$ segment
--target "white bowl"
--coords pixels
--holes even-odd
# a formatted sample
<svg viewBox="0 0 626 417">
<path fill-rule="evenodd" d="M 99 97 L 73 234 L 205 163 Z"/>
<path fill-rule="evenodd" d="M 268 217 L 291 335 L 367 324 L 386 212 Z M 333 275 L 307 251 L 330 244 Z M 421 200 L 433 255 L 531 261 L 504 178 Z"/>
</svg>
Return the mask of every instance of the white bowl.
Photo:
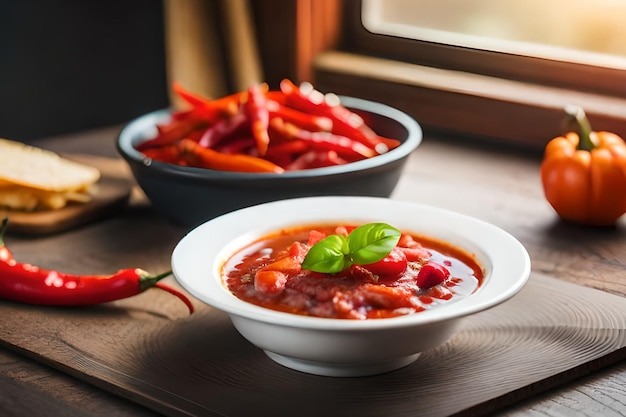
<svg viewBox="0 0 626 417">
<path fill-rule="evenodd" d="M 523 245 L 512 236 L 496 226 L 471 217 L 435 207 L 374 197 L 310 197 L 266 203 L 232 212 L 213 219 L 190 231 L 175 247 L 172 257 L 172 270 L 178 282 L 196 298 L 229 314 L 235 328 L 249 341 L 265 351 L 270 358 L 286 367 L 313 374 L 331 376 L 362 376 L 390 371 L 407 365 L 416 360 L 420 353 L 445 343 L 458 327 L 463 317 L 491 308 L 511 298 L 524 286 L 530 276 L 530 258 Z M 238 299 L 225 287 L 220 276 L 220 268 L 231 255 L 251 242 L 273 231 L 293 226 L 328 222 L 351 223 L 386 222 L 400 229 L 446 241 L 474 254 L 484 270 L 485 277 L 479 289 L 465 298 L 418 313 L 393 318 L 362 320 L 333 319 L 304 316 L 271 310 Z"/>
</svg>

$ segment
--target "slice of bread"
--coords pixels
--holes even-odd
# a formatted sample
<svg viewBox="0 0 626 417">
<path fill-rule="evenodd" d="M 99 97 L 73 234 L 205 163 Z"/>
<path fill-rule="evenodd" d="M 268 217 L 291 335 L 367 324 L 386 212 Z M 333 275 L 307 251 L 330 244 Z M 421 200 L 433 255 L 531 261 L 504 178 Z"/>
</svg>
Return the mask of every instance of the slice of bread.
<svg viewBox="0 0 626 417">
<path fill-rule="evenodd" d="M 53 152 L 6 139 L 0 139 L 0 206 L 16 210 L 55 209 L 63 207 L 70 201 L 79 201 L 84 202 L 90 200 L 89 191 L 90 187 L 100 179 L 100 173 L 97 168 L 89 166 L 64 158 Z"/>
</svg>

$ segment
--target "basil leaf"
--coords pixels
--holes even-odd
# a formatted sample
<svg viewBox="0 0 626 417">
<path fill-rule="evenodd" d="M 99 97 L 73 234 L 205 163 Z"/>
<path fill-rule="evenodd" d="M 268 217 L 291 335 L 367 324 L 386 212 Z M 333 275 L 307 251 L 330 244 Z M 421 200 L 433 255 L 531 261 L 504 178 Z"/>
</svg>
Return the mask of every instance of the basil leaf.
<svg viewBox="0 0 626 417">
<path fill-rule="evenodd" d="M 348 268 L 351 264 L 347 240 L 344 236 L 333 234 L 321 240 L 311 247 L 302 263 L 302 268 L 316 272 L 329 273 L 336 273 Z"/>
<path fill-rule="evenodd" d="M 301 265 L 303 269 L 325 273 L 335 273 L 343 271 L 354 264 L 365 265 L 377 262 L 386 257 L 397 244 L 402 234 L 399 230 L 385 223 L 370 223 L 358 227 L 349 234 L 347 238 L 341 235 L 333 234 L 321 240 L 311 247 Z"/>
<path fill-rule="evenodd" d="M 348 237 L 348 243 L 351 259 L 354 264 L 364 265 L 373 263 L 381 260 L 386 257 L 397 244 L 402 233 L 397 229 L 385 223 L 370 223 L 361 226 L 353 230 Z"/>
</svg>

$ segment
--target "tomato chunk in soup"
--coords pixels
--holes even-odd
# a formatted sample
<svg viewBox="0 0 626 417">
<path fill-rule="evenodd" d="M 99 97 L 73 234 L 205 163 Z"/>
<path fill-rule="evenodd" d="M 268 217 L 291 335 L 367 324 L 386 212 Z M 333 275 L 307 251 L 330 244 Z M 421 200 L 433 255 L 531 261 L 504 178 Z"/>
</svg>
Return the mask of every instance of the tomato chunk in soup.
<svg viewBox="0 0 626 417">
<path fill-rule="evenodd" d="M 285 229 L 264 237 L 238 251 L 223 265 L 222 276 L 225 285 L 238 298 L 262 307 L 295 314 L 340 319 L 371 319 L 386 318 L 412 314 L 449 303 L 472 294 L 481 284 L 484 276 L 482 268 L 473 255 L 445 242 L 414 234 L 403 232 L 396 247 L 381 261 L 367 265 L 353 265 L 344 271 L 334 274 L 321 273 L 302 269 L 301 264 L 311 246 L 330 234 L 348 234 L 356 225 L 316 225 Z"/>
</svg>

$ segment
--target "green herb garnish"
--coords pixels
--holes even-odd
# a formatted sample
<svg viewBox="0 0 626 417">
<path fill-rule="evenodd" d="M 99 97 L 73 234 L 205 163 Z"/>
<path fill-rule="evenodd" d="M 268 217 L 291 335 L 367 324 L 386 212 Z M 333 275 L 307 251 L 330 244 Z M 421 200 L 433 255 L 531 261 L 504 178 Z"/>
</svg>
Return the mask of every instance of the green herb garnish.
<svg viewBox="0 0 626 417">
<path fill-rule="evenodd" d="M 402 234 L 399 230 L 385 223 L 369 223 L 356 228 L 346 237 L 342 235 L 332 234 L 321 240 L 311 247 L 302 264 L 302 268 L 315 272 L 330 273 L 338 273 L 348 268 L 352 265 L 365 265 L 377 262 L 386 257 L 397 244 Z"/>
</svg>

